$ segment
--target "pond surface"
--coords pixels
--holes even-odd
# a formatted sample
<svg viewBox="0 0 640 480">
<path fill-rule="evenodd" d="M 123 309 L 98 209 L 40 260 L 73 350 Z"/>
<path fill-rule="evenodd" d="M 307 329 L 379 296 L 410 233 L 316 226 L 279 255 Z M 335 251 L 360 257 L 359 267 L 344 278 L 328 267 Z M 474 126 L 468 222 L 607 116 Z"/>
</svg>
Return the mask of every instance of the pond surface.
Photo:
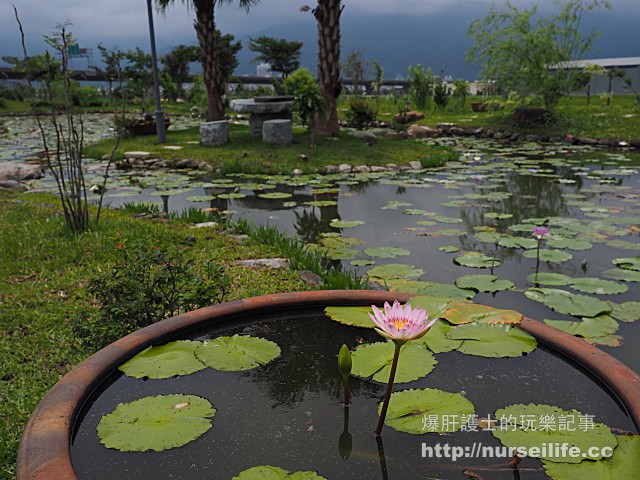
<svg viewBox="0 0 640 480">
<path fill-rule="evenodd" d="M 274 465 L 293 471 L 313 470 L 329 480 L 467 478 L 462 471 L 468 468 L 484 478 L 512 480 L 514 473 L 503 465 L 510 459 L 473 459 L 455 462 L 446 459 L 422 458 L 422 443 L 469 447 L 475 442 L 497 447 L 501 443 L 488 431 L 411 435 L 385 426 L 382 436 L 385 464 L 381 465 L 379 447 L 372 432 L 377 422 L 377 405 L 384 394 L 385 384 L 352 377 L 352 405 L 346 412 L 341 403 L 341 380 L 337 373 L 336 354 L 343 342 L 352 348 L 363 342 L 378 342 L 382 339 L 371 329 L 348 327 L 328 320 L 321 310 L 304 310 L 245 317 L 191 335 L 190 339 L 199 340 L 234 334 L 258 336 L 277 343 L 283 354 L 268 365 L 246 372 L 225 372 L 208 369 L 189 375 L 162 380 L 145 380 L 114 374 L 103 384 L 83 412 L 72 443 L 72 462 L 80 479 L 118 480 L 124 478 L 230 479 L 244 470 L 257 465 Z M 420 380 L 395 385 L 395 391 L 413 388 L 433 388 L 462 394 L 472 403 L 479 418 L 494 417 L 497 409 L 516 403 L 542 403 L 593 415 L 597 421 L 622 430 L 634 429 L 632 423 L 616 402 L 587 374 L 568 361 L 539 346 L 526 356 L 508 359 L 479 357 L 455 352 L 436 354 L 438 363 L 432 372 Z M 105 448 L 96 436 L 96 427 L 102 415 L 112 412 L 118 404 L 134 401 L 146 396 L 173 393 L 194 394 L 208 399 L 217 410 L 211 429 L 198 439 L 181 447 L 160 452 L 127 453 Z M 519 466 L 520 478 L 530 480 L 546 478 L 539 460 L 526 458 Z"/>
</svg>

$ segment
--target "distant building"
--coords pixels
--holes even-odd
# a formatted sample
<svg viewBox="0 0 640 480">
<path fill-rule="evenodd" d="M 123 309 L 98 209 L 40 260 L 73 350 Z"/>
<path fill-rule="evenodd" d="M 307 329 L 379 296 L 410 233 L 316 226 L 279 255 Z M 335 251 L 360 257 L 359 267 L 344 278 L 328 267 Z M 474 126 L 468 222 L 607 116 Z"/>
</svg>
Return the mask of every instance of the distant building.
<svg viewBox="0 0 640 480">
<path fill-rule="evenodd" d="M 593 65 L 599 66 L 607 70 L 618 69 L 624 73 L 625 78 L 613 78 L 612 89 L 612 94 L 630 94 L 636 92 L 640 92 L 640 57 L 621 57 L 619 58 L 606 58 L 581 60 L 568 62 L 560 66 L 560 68 L 574 68 L 583 69 L 588 66 Z M 590 84 L 591 94 L 607 93 L 609 80 L 606 73 L 602 75 L 596 74 L 592 75 Z M 631 85 L 627 85 L 624 79 L 628 79 Z M 559 68 L 557 66 L 552 68 Z"/>
</svg>

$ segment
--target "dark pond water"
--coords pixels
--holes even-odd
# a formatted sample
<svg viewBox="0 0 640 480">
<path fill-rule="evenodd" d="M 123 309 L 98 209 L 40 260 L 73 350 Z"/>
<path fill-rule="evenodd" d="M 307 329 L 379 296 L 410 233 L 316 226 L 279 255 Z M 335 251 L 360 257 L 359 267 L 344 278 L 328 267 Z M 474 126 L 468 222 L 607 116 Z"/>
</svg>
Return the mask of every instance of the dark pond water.
<svg viewBox="0 0 640 480">
<path fill-rule="evenodd" d="M 352 348 L 362 341 L 379 341 L 380 337 L 371 330 L 343 326 L 329 320 L 317 309 L 241 318 L 232 324 L 228 322 L 190 336 L 197 340 L 238 333 L 262 337 L 275 342 L 282 348 L 282 355 L 266 366 L 246 372 L 224 372 L 207 369 L 191 375 L 164 380 L 144 380 L 113 374 L 101 387 L 83 413 L 72 443 L 72 461 L 80 479 L 230 479 L 241 471 L 257 465 L 275 465 L 291 471 L 312 470 L 329 479 L 466 479 L 463 470 L 470 469 L 485 478 L 513 480 L 513 472 L 497 465 L 506 463 L 507 459 L 476 459 L 454 462 L 448 460 L 422 458 L 422 443 L 469 447 L 476 441 L 487 447 L 501 445 L 489 431 L 415 435 L 398 432 L 386 426 L 382 436 L 385 464 L 381 464 L 378 445 L 373 433 L 377 419 L 377 405 L 383 396 L 385 385 L 371 381 L 352 379 L 352 404 L 346 413 L 341 403 L 341 381 L 337 376 L 335 355 L 344 342 Z M 541 347 L 526 356 L 509 359 L 490 359 L 453 352 L 435 355 L 439 363 L 424 379 L 395 386 L 395 390 L 414 388 L 435 388 L 463 394 L 472 402 L 479 417 L 493 415 L 497 409 L 515 403 L 539 403 L 556 405 L 566 410 L 575 409 L 595 416 L 596 421 L 625 430 L 633 429 L 632 423 L 613 398 L 590 376 L 570 362 Z M 182 447 L 162 452 L 124 453 L 108 449 L 99 444 L 95 429 L 102 415 L 109 413 L 120 403 L 133 401 L 146 396 L 173 393 L 194 394 L 208 399 L 217 410 L 211 429 L 200 438 Z M 520 466 L 520 479 L 546 479 L 539 460 L 524 459 Z M 346 448 L 350 436 L 352 448 Z"/>
</svg>

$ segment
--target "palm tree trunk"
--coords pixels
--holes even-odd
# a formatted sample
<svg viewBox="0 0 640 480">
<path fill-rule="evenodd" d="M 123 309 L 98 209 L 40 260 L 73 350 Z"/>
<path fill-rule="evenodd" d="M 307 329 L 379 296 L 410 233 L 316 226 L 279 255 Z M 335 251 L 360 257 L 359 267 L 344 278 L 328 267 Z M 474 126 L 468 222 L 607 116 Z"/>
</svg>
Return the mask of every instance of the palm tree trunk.
<svg viewBox="0 0 640 480">
<path fill-rule="evenodd" d="M 208 101 L 207 121 L 214 121 L 224 119 L 225 110 L 222 96 L 224 93 L 224 84 L 216 56 L 217 41 L 215 31 L 214 15 L 216 2 L 206 1 L 194 1 L 196 13 L 196 18 L 194 25 L 198 38 L 201 51 L 204 83 L 207 91 Z"/>
<path fill-rule="evenodd" d="M 338 134 L 339 128 L 337 110 L 337 99 L 341 91 L 340 66 L 340 43 L 341 39 L 340 28 L 340 18 L 343 8 L 340 0 L 319 0 L 314 13 L 318 26 L 318 48 L 319 52 L 318 73 L 322 96 L 325 102 L 324 115 L 319 116 L 314 123 L 315 133 L 323 135 L 333 135 Z"/>
</svg>

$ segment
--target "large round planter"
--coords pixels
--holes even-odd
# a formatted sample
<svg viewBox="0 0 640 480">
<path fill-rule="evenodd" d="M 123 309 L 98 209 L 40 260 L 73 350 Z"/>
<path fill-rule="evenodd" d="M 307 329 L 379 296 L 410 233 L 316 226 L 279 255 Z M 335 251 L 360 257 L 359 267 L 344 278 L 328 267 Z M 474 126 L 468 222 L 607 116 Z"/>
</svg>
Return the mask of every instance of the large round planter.
<svg viewBox="0 0 640 480">
<path fill-rule="evenodd" d="M 412 295 L 372 291 L 315 291 L 309 292 L 279 294 L 255 297 L 208 307 L 168 319 L 137 331 L 104 348 L 80 364 L 60 380 L 43 399 L 33 413 L 23 433 L 17 460 L 17 480 L 35 479 L 62 480 L 77 478 L 71 462 L 70 446 L 74 425 L 83 406 L 96 388 L 120 365 L 150 345 L 163 343 L 177 338 L 190 331 L 250 314 L 276 312 L 290 309 L 313 308 L 334 305 L 372 305 L 394 300 L 407 301 Z M 569 359 L 579 364 L 603 383 L 620 401 L 634 422 L 636 429 L 640 429 L 640 377 L 623 364 L 609 355 L 579 339 L 532 319 L 524 318 L 520 326 L 537 338 L 540 343 L 550 347 Z"/>
</svg>

